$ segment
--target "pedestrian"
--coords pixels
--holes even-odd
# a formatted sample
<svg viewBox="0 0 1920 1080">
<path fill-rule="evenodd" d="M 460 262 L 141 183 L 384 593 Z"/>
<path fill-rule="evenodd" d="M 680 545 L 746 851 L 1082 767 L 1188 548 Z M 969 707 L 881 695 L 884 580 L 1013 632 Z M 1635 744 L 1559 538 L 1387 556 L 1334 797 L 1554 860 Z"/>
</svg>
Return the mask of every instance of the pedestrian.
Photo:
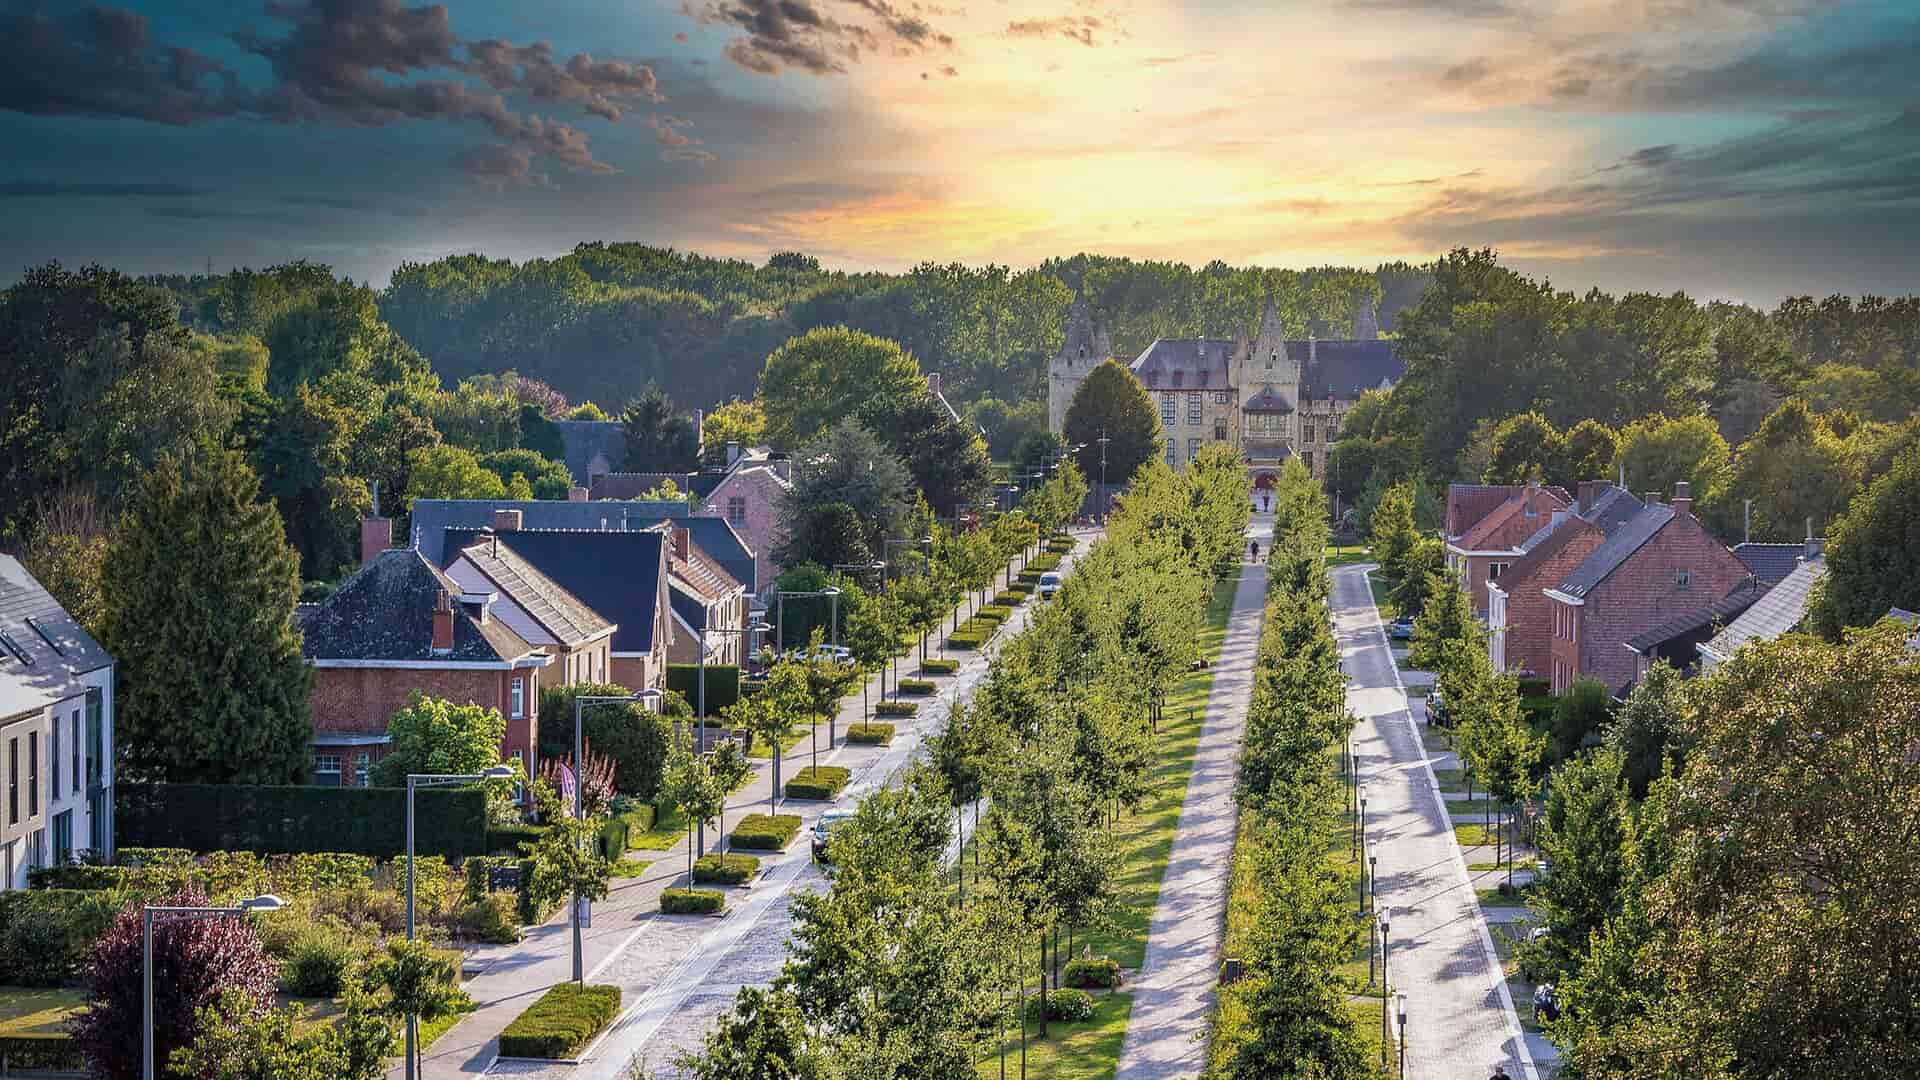
<svg viewBox="0 0 1920 1080">
<path fill-rule="evenodd" d="M 1249 560 L 1252 562 L 1258 562 L 1259 552 L 1259 547 L 1257 541 L 1250 541 L 1249 546 Z"/>
<path fill-rule="evenodd" d="M 1493 1074 L 1489 1078 L 1489 1080 L 1513 1080 L 1505 1070 L 1503 1064 L 1496 1064 Z"/>
</svg>

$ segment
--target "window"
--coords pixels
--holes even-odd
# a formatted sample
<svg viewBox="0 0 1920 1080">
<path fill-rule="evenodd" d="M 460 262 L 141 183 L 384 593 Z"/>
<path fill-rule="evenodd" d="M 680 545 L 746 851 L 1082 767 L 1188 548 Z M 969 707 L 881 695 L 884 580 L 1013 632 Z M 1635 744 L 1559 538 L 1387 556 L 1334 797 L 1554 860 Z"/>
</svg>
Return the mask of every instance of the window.
<svg viewBox="0 0 1920 1080">
<path fill-rule="evenodd" d="M 1170 438 L 1166 440 L 1165 460 L 1168 465 L 1177 464 L 1177 440 Z"/>
<path fill-rule="evenodd" d="M 1314 468 L 1314 456 L 1312 452 L 1304 452 L 1302 456 L 1303 463 L 1308 472 L 1312 475 Z"/>
<path fill-rule="evenodd" d="M 88 732 L 87 755 L 87 776 L 90 783 L 97 785 L 103 780 L 104 740 L 102 693 L 97 689 L 89 689 L 87 699 L 87 718 Z"/>
<path fill-rule="evenodd" d="M 1225 441 L 1228 437 L 1227 421 L 1223 418 L 1216 418 L 1214 425 L 1214 439 L 1217 441 Z"/>
<path fill-rule="evenodd" d="M 342 771 L 342 759 L 339 753 L 318 753 L 315 758 L 316 764 L 315 770 L 317 783 L 339 785 Z"/>
<path fill-rule="evenodd" d="M 1187 395 L 1187 421 L 1189 425 L 1197 426 L 1203 422 L 1203 394 L 1196 392 Z"/>
<path fill-rule="evenodd" d="M 1161 419 L 1164 424 L 1171 424 L 1175 420 L 1177 404 L 1173 393 L 1164 391 L 1161 395 L 1160 407 Z"/>
<path fill-rule="evenodd" d="M 28 732 L 28 807 L 27 816 L 31 818 L 39 814 L 39 747 L 38 732 Z"/>
<path fill-rule="evenodd" d="M 61 725 L 57 716 L 51 724 L 50 763 L 50 773 L 52 785 L 50 801 L 58 801 L 61 797 Z"/>
<path fill-rule="evenodd" d="M 729 496 L 727 503 L 727 518 L 730 523 L 740 525 L 745 523 L 747 514 L 746 505 L 747 501 L 744 496 Z"/>
<path fill-rule="evenodd" d="M 355 777 L 355 786 L 363 788 L 370 787 L 371 753 L 367 751 L 361 751 L 356 754 L 354 759 Z"/>
<path fill-rule="evenodd" d="M 1500 575 L 1512 564 L 1503 562 L 1493 562 L 1489 568 L 1489 580 L 1499 579 Z"/>
<path fill-rule="evenodd" d="M 1326 436 L 1329 441 L 1334 441 L 1339 425 L 1339 418 L 1337 414 L 1326 419 Z"/>
<path fill-rule="evenodd" d="M 72 834 L 72 810 L 59 812 L 53 819 L 52 826 L 53 861 L 57 866 L 71 862 L 73 853 Z"/>
<path fill-rule="evenodd" d="M 1191 461 L 1197 456 L 1202 445 L 1203 440 L 1199 438 L 1189 438 L 1187 449 L 1187 460 Z"/>
<path fill-rule="evenodd" d="M 1214 394 L 1214 403 L 1217 405 L 1225 405 L 1230 403 L 1230 396 L 1228 392 L 1224 391 L 1216 391 Z"/>
<path fill-rule="evenodd" d="M 17 824 L 19 820 L 19 751 L 18 738 L 9 739 L 9 766 L 8 770 L 9 788 L 9 811 L 8 818 L 9 824 Z"/>
<path fill-rule="evenodd" d="M 1675 573 L 1675 586 L 1677 590 L 1686 590 L 1690 588 L 1690 570 L 1686 569 L 1678 569 Z"/>
<path fill-rule="evenodd" d="M 1265 368 L 1270 371 L 1275 367 L 1277 360 L 1277 351 L 1270 351 L 1269 356 L 1265 363 Z"/>
<path fill-rule="evenodd" d="M 80 710 L 76 710 L 72 716 L 71 727 L 71 791 L 77 795 L 82 790 L 82 718 Z"/>
<path fill-rule="evenodd" d="M 1312 424 L 1305 424 L 1303 427 L 1303 442 L 1309 444 L 1316 442 L 1316 427 Z"/>
<path fill-rule="evenodd" d="M 510 703 L 510 718 L 519 719 L 524 718 L 525 681 L 523 677 L 515 677 L 511 680 Z"/>
<path fill-rule="evenodd" d="M 518 748 L 510 752 L 510 757 L 517 774 L 525 776 L 525 761 L 524 752 Z M 516 781 L 512 798 L 516 803 L 524 800 L 524 784 Z"/>
</svg>

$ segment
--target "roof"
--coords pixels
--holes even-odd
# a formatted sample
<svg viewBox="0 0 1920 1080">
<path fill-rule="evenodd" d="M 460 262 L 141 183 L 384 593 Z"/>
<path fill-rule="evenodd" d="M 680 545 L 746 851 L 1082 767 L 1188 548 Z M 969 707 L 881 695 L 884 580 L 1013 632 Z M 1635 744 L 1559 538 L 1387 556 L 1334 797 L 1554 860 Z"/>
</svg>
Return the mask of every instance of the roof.
<svg viewBox="0 0 1920 1080">
<path fill-rule="evenodd" d="M 463 588 L 412 549 L 389 549 L 365 565 L 318 605 L 300 610 L 304 655 L 310 660 L 513 662 L 535 654 L 535 648 L 498 618 L 477 619 L 456 602 L 452 651 L 438 654 L 432 648 L 434 613 L 441 593 L 459 596 Z"/>
<path fill-rule="evenodd" d="M 522 512 L 522 527 L 544 529 L 605 529 L 640 528 L 644 521 L 658 521 L 662 516 L 687 514 L 684 501 L 661 501 L 471 500 L 414 499 L 411 510 L 415 544 L 429 562 L 440 567 L 453 561 L 444 556 L 444 533 L 447 528 L 477 529 L 492 526 L 496 509 L 516 509 Z"/>
<path fill-rule="evenodd" d="M 670 605 L 675 614 L 685 623 L 697 631 L 704 631 L 706 627 L 706 605 L 678 575 L 670 576 Z"/>
<path fill-rule="evenodd" d="M 113 665 L 113 659 L 12 556 L 0 555 L 0 632 L 7 642 L 0 645 L 0 719 L 32 711 L 86 692 L 79 676 Z"/>
<path fill-rule="evenodd" d="M 608 499 L 632 500 L 636 499 L 670 481 L 681 491 L 705 498 L 729 475 L 725 469 L 693 472 L 613 472 L 600 475 L 592 481 L 590 498 L 595 500 Z"/>
<path fill-rule="evenodd" d="M 1143 386 L 1151 390 L 1182 389 L 1227 389 L 1233 385 L 1230 375 L 1230 361 L 1239 343 L 1225 339 L 1198 338 L 1194 339 L 1156 339 L 1129 366 Z"/>
<path fill-rule="evenodd" d="M 649 519 L 634 517 L 631 528 L 657 527 L 666 524 L 688 529 L 691 545 L 718 566 L 720 570 L 752 592 L 757 592 L 757 565 L 754 552 L 722 516 L 679 514 Z"/>
<path fill-rule="evenodd" d="M 1522 528 L 1540 518 L 1538 511 L 1530 517 L 1526 514 L 1530 490 L 1523 488 L 1485 515 L 1462 535 L 1455 546 L 1467 551 L 1506 550 L 1514 546 L 1517 542 L 1500 540 L 1501 535 L 1509 535 L 1517 520 Z M 1542 486 L 1538 492 L 1558 504 L 1554 509 L 1566 509 L 1571 502 L 1560 489 Z M 1537 529 L 1522 542 L 1541 534 Z M 1552 509 L 1546 515 L 1550 526 Z"/>
<path fill-rule="evenodd" d="M 1582 598 L 1603 582 L 1676 517 L 1675 509 L 1665 504 L 1648 505 L 1615 531 L 1558 585 L 1558 591 L 1574 598 Z"/>
<path fill-rule="evenodd" d="M 659 532 L 632 530 L 525 529 L 497 534 L 501 543 L 615 626 L 611 647 L 615 653 L 644 653 L 653 651 L 665 537 Z M 448 529 L 446 535 L 449 564 L 481 534 L 475 529 Z"/>
<path fill-rule="evenodd" d="M 1394 342 L 1378 340 L 1287 341 L 1289 358 L 1300 365 L 1300 391 L 1303 397 L 1312 400 L 1336 399 L 1357 400 L 1365 390 L 1385 388 L 1396 383 L 1405 375 L 1405 364 L 1396 355 Z"/>
<path fill-rule="evenodd" d="M 1802 543 L 1767 543 L 1743 542 L 1730 549 L 1756 578 L 1771 585 L 1781 582 L 1798 567 L 1802 555 L 1806 554 L 1806 545 Z"/>
<path fill-rule="evenodd" d="M 1738 584 L 1721 600 L 1677 615 L 1628 639 L 1626 646 L 1633 651 L 1644 655 L 1663 644 L 1690 634 L 1697 634 L 1711 627 L 1723 625 L 1736 618 L 1759 601 L 1770 588 L 1767 584 L 1749 579 Z"/>
<path fill-rule="evenodd" d="M 590 481 L 589 467 L 596 455 L 604 458 L 609 472 L 620 468 L 626 458 L 624 427 L 619 421 L 555 421 L 562 443 L 563 459 L 576 485 L 586 486 Z"/>
<path fill-rule="evenodd" d="M 1269 413 L 1280 414 L 1295 412 L 1294 404 L 1272 384 L 1262 386 L 1260 391 L 1244 401 L 1241 407 L 1241 412 L 1260 414 Z"/>
<path fill-rule="evenodd" d="M 1452 483 L 1447 487 L 1445 531 L 1451 536 L 1459 536 L 1471 529 L 1479 520 L 1503 504 L 1513 495 L 1522 490 L 1522 485 L 1499 485 Z"/>
<path fill-rule="evenodd" d="M 1610 535 L 1630 521 L 1645 506 L 1640 499 L 1622 488 L 1609 484 L 1595 499 L 1593 504 L 1581 517 Z"/>
<path fill-rule="evenodd" d="M 1743 645 L 1752 640 L 1772 640 L 1795 629 L 1804 620 L 1813 584 L 1825 575 L 1825 558 L 1817 556 L 1803 562 L 1790 574 L 1702 647 L 1702 651 L 1723 659 L 1731 656 Z"/>
<path fill-rule="evenodd" d="M 462 549 L 459 554 L 557 641 L 570 646 L 586 642 L 613 628 L 613 624 L 524 559 L 507 543 L 497 543 L 498 533 L 490 537 L 482 534 L 482 541 Z"/>
</svg>

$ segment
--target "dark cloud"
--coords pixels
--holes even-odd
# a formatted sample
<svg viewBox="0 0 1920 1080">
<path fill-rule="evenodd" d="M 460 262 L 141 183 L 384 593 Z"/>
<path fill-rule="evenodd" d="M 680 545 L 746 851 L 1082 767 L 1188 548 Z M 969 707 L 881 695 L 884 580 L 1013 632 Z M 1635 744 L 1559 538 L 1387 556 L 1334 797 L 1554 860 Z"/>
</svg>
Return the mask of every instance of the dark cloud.
<svg viewBox="0 0 1920 1080">
<path fill-rule="evenodd" d="M 1004 32 L 1007 37 L 1036 38 L 1065 37 L 1090 47 L 1098 44 L 1095 33 L 1102 30 L 1103 24 L 1099 17 L 1083 15 L 1010 21 Z"/>
<path fill-rule="evenodd" d="M 40 115 L 126 117 L 167 124 L 182 125 L 234 112 L 235 80 L 233 72 L 217 60 L 190 49 L 157 43 L 151 38 L 147 17 L 131 11 L 97 6 L 59 20 L 34 12 L 0 14 L 0 109 Z"/>
<path fill-rule="evenodd" d="M 590 113 L 616 122 L 623 115 L 619 98 L 633 98 L 655 104 L 662 100 L 655 74 L 649 67 L 618 61 L 595 61 L 589 54 L 577 54 L 562 64 L 555 63 L 550 45 L 541 42 L 519 47 L 495 39 L 468 44 L 468 70 L 499 90 L 524 89 L 538 100 L 576 102 Z"/>
<path fill-rule="evenodd" d="M 462 171 L 483 183 L 497 189 L 509 187 L 546 187 L 551 185 L 547 174 L 532 172 L 532 153 L 524 147 L 494 144 L 465 150 L 456 156 L 455 163 Z"/>
<path fill-rule="evenodd" d="M 1452 86 L 1468 86 L 1485 80 L 1491 73 L 1491 62 L 1483 57 L 1471 59 L 1449 67 L 1441 74 L 1442 83 Z"/>
<path fill-rule="evenodd" d="M 195 197 L 213 194 L 213 189 L 166 183 L 74 183 L 43 181 L 16 181 L 0 183 L 0 198 L 43 197 Z"/>
<path fill-rule="evenodd" d="M 865 55 L 885 48 L 904 56 L 953 45 L 953 38 L 930 25 L 921 13 L 904 13 L 886 0 L 841 0 L 841 6 L 857 10 L 875 25 L 833 18 L 810 0 L 708 0 L 696 7 L 690 0 L 681 11 L 703 23 L 729 26 L 745 35 L 728 42 L 722 52 L 740 67 L 759 74 L 776 75 L 788 69 L 819 75 L 844 74 Z"/>
<path fill-rule="evenodd" d="M 1676 144 L 1663 144 L 1639 149 L 1628 156 L 1627 163 L 1644 168 L 1652 168 L 1665 165 L 1673 160 L 1678 149 Z"/>
</svg>

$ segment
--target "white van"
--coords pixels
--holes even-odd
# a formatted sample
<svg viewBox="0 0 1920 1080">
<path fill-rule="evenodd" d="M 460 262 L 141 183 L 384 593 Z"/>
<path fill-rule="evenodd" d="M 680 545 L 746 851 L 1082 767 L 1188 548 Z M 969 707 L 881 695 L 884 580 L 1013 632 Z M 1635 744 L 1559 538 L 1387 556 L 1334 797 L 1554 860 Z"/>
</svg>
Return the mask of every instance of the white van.
<svg viewBox="0 0 1920 1080">
<path fill-rule="evenodd" d="M 1062 581 L 1060 573 L 1055 572 L 1045 572 L 1039 577 L 1036 591 L 1042 599 L 1049 599 L 1060 589 Z"/>
</svg>

